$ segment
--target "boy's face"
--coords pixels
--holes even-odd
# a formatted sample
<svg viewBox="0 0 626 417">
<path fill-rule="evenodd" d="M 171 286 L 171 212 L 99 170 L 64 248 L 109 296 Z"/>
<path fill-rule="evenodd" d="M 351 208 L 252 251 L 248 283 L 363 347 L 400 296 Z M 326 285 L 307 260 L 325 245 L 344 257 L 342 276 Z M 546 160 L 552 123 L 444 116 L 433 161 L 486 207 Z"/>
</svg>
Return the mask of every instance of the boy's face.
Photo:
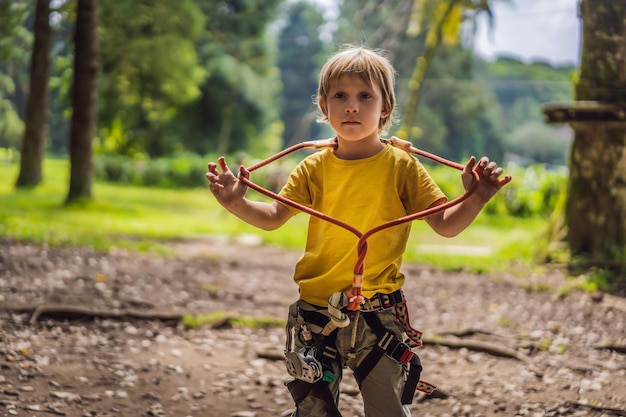
<svg viewBox="0 0 626 417">
<path fill-rule="evenodd" d="M 331 126 L 339 138 L 348 141 L 356 141 L 373 138 L 378 140 L 380 119 L 386 116 L 386 111 L 383 107 L 383 100 L 380 87 L 375 83 L 371 86 L 356 74 L 345 74 L 330 86 L 325 102 L 320 102 L 320 108 L 327 117 Z"/>
</svg>

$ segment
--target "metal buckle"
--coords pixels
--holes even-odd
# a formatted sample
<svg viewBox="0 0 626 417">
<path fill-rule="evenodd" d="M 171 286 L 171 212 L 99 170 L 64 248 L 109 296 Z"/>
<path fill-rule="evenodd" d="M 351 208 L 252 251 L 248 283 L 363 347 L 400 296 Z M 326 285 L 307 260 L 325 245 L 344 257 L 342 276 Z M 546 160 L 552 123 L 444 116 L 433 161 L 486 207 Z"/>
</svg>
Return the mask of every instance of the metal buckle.
<svg viewBox="0 0 626 417">
<path fill-rule="evenodd" d="M 398 340 L 398 343 L 394 346 L 392 350 L 388 355 L 392 358 L 404 365 L 408 365 L 415 354 L 407 344 L 403 342 Z M 398 350 L 402 349 L 402 351 Z"/>
</svg>

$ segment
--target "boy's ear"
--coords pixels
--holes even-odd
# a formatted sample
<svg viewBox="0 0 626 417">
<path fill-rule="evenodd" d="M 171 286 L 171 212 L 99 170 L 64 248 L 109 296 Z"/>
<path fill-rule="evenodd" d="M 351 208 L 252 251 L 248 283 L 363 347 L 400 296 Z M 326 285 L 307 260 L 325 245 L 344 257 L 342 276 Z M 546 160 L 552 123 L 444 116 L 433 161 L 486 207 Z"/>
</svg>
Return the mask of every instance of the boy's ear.
<svg viewBox="0 0 626 417">
<path fill-rule="evenodd" d="M 318 99 L 318 106 L 324 115 L 325 116 L 327 116 L 327 111 L 326 106 L 324 101 L 320 96 Z"/>
</svg>

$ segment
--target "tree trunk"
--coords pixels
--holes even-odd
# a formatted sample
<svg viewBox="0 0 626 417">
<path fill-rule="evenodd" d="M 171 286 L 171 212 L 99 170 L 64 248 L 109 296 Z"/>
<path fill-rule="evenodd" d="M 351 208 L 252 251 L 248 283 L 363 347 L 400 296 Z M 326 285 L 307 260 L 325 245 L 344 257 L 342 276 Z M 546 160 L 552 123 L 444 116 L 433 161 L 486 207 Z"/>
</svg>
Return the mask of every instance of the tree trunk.
<svg viewBox="0 0 626 417">
<path fill-rule="evenodd" d="M 98 15 L 98 0 L 78 0 L 76 21 L 74 37 L 75 49 L 74 76 L 72 88 L 72 104 L 73 110 L 71 122 L 70 143 L 70 183 L 67 203 L 83 199 L 92 199 L 91 187 L 93 175 L 92 144 L 95 135 L 97 115 L 96 98 L 96 83 L 99 66 L 98 55 L 99 44 L 97 35 Z"/>
<path fill-rule="evenodd" d="M 591 122 L 572 122 L 575 136 L 571 154 L 568 199 L 566 206 L 566 220 L 568 227 L 568 243 L 572 255 L 583 259 L 589 264 L 621 264 L 623 269 L 626 252 L 626 122 L 617 120 L 609 121 L 598 120 Z M 583 36 L 580 75 L 580 79 L 576 86 L 576 101 L 596 101 L 621 106 L 626 112 L 626 1 L 583 0 L 580 7 L 583 24 Z"/>
<path fill-rule="evenodd" d="M 42 166 L 45 150 L 45 141 L 48 131 L 48 116 L 49 112 L 48 105 L 49 101 L 48 94 L 49 57 L 51 43 L 51 29 L 49 23 L 50 8 L 49 0 L 37 0 L 36 6 L 34 30 L 34 43 L 31 57 L 30 78 L 30 89 L 27 100 L 25 114 L 25 130 L 22 144 L 20 170 L 16 183 L 16 187 L 34 187 L 42 181 Z"/>
</svg>

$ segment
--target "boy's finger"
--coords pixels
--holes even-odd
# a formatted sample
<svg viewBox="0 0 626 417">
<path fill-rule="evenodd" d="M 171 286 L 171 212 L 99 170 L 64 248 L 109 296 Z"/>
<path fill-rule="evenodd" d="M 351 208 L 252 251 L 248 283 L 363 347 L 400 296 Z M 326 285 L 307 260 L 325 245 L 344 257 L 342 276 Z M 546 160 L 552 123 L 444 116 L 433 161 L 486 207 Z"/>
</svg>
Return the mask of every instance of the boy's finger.
<svg viewBox="0 0 626 417">
<path fill-rule="evenodd" d="M 499 180 L 500 184 L 503 186 L 510 182 L 512 180 L 512 176 L 510 175 L 506 175 L 505 177 Z"/>
<path fill-rule="evenodd" d="M 240 171 L 239 169 L 240 175 L 241 175 L 245 178 L 250 178 L 250 174 L 249 170 L 245 167 L 244 166 L 240 166 Z"/>
<path fill-rule="evenodd" d="M 230 170 L 226 162 L 224 157 L 220 157 L 217 159 L 223 174 L 224 173 L 229 172 Z"/>
</svg>

